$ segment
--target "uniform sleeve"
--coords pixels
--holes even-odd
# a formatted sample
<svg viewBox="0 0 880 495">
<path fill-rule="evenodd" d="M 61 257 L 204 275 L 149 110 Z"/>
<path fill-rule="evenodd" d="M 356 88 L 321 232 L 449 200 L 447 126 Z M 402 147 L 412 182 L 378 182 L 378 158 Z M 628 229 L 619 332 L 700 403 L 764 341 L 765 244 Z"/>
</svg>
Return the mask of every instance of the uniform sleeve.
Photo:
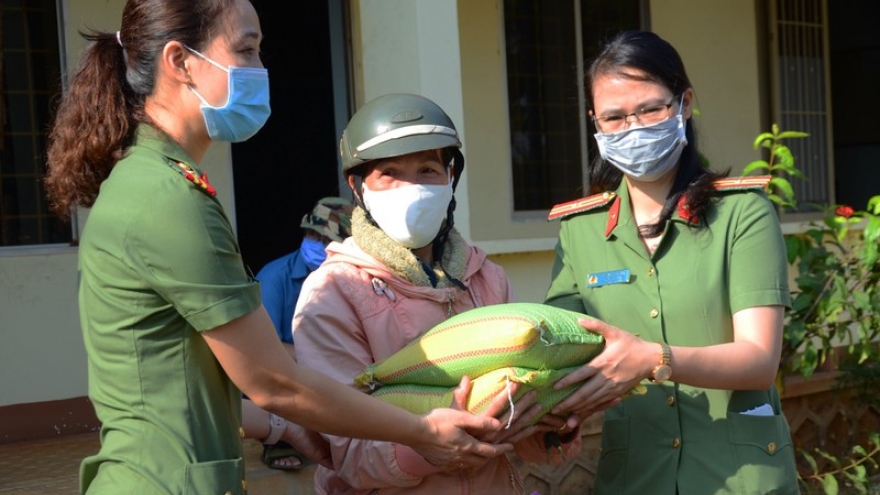
<svg viewBox="0 0 880 495">
<path fill-rule="evenodd" d="M 773 305 L 781 305 L 789 307 L 791 303 L 788 282 L 788 269 L 785 244 L 777 215 L 768 199 L 761 193 L 736 194 L 738 203 L 733 224 L 733 244 L 729 252 L 730 292 L 730 301 L 731 313 L 750 307 Z"/>
<path fill-rule="evenodd" d="M 570 234 L 571 222 L 563 221 L 556 247 L 554 265 L 552 269 L 550 286 L 545 297 L 545 304 L 586 314 L 575 275 L 569 259 L 571 248 Z"/>
<path fill-rule="evenodd" d="M 260 304 L 259 284 L 247 276 L 239 249 L 221 205 L 214 199 L 191 186 L 185 181 L 172 177 L 156 189 L 156 193 L 149 207 L 143 209 L 138 219 L 127 233 L 124 245 L 133 267 L 153 289 L 167 301 L 198 331 L 206 331 L 227 323 L 256 309 Z"/>
<path fill-rule="evenodd" d="M 353 385 L 353 378 L 374 361 L 358 314 L 352 303 L 359 285 L 364 283 L 353 266 L 335 263 L 321 266 L 306 279 L 299 298 L 293 320 L 297 362 L 301 365 L 317 370 L 346 385 Z M 424 473 L 409 473 L 398 463 L 397 444 L 322 434 L 331 446 L 333 469 L 336 475 L 356 489 L 366 489 L 388 487 L 407 487 L 417 485 Z"/>
</svg>

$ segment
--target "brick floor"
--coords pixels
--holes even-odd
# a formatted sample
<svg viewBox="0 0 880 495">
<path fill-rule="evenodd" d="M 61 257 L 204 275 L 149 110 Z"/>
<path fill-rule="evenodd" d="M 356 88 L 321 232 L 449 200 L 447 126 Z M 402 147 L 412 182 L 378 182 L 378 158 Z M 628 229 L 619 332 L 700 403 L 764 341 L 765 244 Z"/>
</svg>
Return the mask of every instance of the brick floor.
<svg viewBox="0 0 880 495">
<path fill-rule="evenodd" d="M 78 473 L 81 459 L 98 451 L 99 445 L 98 433 L 82 434 L 60 436 L 56 438 L 0 445 L 0 493 L 20 495 L 77 494 L 79 488 Z M 312 480 L 315 467 L 310 465 L 297 472 L 284 472 L 266 468 L 260 460 L 261 445 L 253 440 L 245 440 L 245 459 L 248 484 L 248 495 L 314 495 Z"/>
</svg>

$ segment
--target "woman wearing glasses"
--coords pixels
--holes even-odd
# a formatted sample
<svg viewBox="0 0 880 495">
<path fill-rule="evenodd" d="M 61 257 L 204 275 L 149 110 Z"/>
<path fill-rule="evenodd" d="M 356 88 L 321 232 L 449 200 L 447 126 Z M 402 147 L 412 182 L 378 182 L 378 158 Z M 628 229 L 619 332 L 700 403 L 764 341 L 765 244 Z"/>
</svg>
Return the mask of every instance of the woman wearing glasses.
<svg viewBox="0 0 880 495">
<path fill-rule="evenodd" d="M 599 154 L 591 165 L 591 196 L 554 207 L 549 218 L 561 220 L 557 254 L 546 303 L 594 315 L 599 320 L 583 321 L 583 327 L 601 333 L 607 341 L 605 352 L 555 385 L 559 388 L 581 381 L 580 389 L 554 409 L 574 426 L 594 411 L 605 409 L 601 454 L 594 493 L 639 494 L 796 494 L 798 490 L 791 437 L 774 383 L 780 357 L 784 309 L 790 304 L 785 249 L 777 216 L 763 191 L 767 178 L 729 179 L 703 167 L 696 145 L 692 113 L 695 96 L 680 57 L 670 44 L 650 32 L 630 31 L 619 34 L 595 58 L 585 76 Z M 619 397 L 645 379 L 648 392 L 621 401 Z"/>
</svg>

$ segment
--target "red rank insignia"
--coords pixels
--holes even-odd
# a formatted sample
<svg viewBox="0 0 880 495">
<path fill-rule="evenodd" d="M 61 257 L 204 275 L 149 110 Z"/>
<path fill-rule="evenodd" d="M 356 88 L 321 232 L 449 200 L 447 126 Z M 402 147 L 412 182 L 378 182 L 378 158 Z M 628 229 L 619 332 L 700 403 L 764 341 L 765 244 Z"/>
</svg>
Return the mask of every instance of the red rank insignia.
<svg viewBox="0 0 880 495">
<path fill-rule="evenodd" d="M 182 162 L 175 162 L 181 169 L 185 178 L 212 196 L 216 196 L 216 189 L 209 183 L 207 173 L 202 173 L 201 177 L 189 166 Z"/>
</svg>

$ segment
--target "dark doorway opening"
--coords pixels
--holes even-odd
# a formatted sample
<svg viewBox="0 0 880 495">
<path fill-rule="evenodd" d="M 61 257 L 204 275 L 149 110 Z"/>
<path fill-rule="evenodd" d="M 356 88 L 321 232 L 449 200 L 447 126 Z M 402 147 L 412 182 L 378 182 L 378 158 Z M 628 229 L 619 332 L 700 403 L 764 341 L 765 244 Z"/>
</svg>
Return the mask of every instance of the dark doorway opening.
<svg viewBox="0 0 880 495">
<path fill-rule="evenodd" d="M 876 21 L 880 16 L 880 3 L 828 1 L 828 6 L 831 88 L 833 119 L 834 160 L 836 203 L 850 205 L 858 210 L 866 208 L 869 198 L 876 194 L 880 180 L 880 129 L 875 122 L 874 114 L 880 107 L 880 96 L 876 90 L 880 85 L 880 42 L 874 30 Z"/>
<path fill-rule="evenodd" d="M 292 7 L 288 3 L 268 0 L 252 0 L 259 15 L 264 38 L 262 45 L 262 59 L 269 72 L 272 114 L 264 127 L 257 135 L 245 142 L 232 145 L 233 172 L 237 234 L 244 261 L 255 274 L 268 262 L 298 248 L 302 239 L 301 218 L 321 197 L 339 195 L 337 152 L 338 138 L 334 121 L 334 98 L 331 56 L 330 23 L 327 2 L 301 2 Z"/>
</svg>

